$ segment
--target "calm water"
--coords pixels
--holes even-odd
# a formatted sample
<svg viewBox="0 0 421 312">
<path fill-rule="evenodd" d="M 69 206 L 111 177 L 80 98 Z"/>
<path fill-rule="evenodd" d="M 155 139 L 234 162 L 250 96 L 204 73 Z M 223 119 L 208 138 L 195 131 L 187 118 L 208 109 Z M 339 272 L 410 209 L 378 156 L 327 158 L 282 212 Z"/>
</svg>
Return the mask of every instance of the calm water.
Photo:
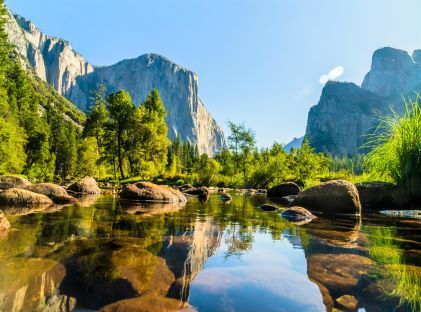
<svg viewBox="0 0 421 312">
<path fill-rule="evenodd" d="M 275 212 L 263 212 L 256 208 L 266 201 L 266 197 L 235 195 L 231 203 L 223 204 L 215 194 L 205 205 L 193 199 L 182 209 L 169 205 L 129 205 L 107 196 L 85 198 L 79 205 L 53 209 L 39 213 L 11 210 L 8 217 L 12 227 L 8 237 L 0 242 L 0 311 L 57 311 L 78 310 L 131 311 L 137 308 L 141 311 L 293 311 L 330 311 L 333 307 L 346 311 L 420 311 L 421 267 L 421 221 L 415 219 L 393 218 L 376 214 L 365 214 L 363 220 L 329 220 L 320 218 L 304 225 L 295 225 L 284 220 Z"/>
</svg>

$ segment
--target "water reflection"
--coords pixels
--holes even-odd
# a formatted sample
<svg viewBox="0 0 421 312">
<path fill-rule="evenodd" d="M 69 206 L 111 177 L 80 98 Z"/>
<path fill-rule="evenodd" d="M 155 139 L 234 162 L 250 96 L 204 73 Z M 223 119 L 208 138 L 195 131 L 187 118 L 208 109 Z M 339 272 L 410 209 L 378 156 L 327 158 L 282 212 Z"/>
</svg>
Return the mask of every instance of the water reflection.
<svg viewBox="0 0 421 312">
<path fill-rule="evenodd" d="M 378 214 L 364 216 L 364 219 L 316 219 L 304 225 L 296 225 L 286 221 L 276 212 L 264 212 L 257 208 L 267 200 L 263 196 L 235 195 L 230 203 L 222 203 L 216 194 L 204 203 L 193 197 L 186 206 L 126 204 L 111 196 L 81 198 L 78 204 L 52 211 L 8 216 L 11 226 L 10 234 L 0 244 L 0 311 L 69 311 L 75 308 L 109 311 L 130 310 L 140 307 L 145 311 L 189 309 L 204 311 L 316 311 L 338 309 L 354 312 L 363 307 L 366 311 L 415 311 L 420 309 L 420 224 L 420 220 L 394 219 Z"/>
</svg>

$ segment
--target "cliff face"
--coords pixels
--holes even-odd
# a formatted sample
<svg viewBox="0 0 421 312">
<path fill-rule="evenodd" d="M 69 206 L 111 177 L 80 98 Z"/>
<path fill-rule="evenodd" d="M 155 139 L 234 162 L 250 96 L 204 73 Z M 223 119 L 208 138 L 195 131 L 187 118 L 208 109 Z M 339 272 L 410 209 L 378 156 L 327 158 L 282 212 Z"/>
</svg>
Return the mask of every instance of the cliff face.
<svg viewBox="0 0 421 312">
<path fill-rule="evenodd" d="M 95 67 L 88 63 L 81 55 L 74 51 L 67 41 L 45 35 L 29 21 L 17 15 L 11 15 L 6 29 L 12 44 L 16 46 L 16 50 L 21 57 L 24 65 L 33 69 L 40 78 L 48 83 L 60 94 L 66 97 L 79 108 L 84 111 L 88 110 L 92 94 L 98 87 L 98 83 L 104 83 L 110 92 L 124 89 L 130 93 L 136 106 L 144 101 L 148 93 L 157 87 L 160 93 L 167 110 L 167 116 L 166 120 L 169 128 L 169 138 L 174 139 L 178 134 L 183 142 L 188 140 L 192 143 L 197 144 L 200 152 L 213 155 L 219 152 L 225 145 L 223 131 L 205 108 L 198 95 L 198 78 L 196 74 L 180 66 L 161 56 L 153 54 L 147 54 L 135 59 L 125 60 L 111 66 L 103 67 Z"/>
<path fill-rule="evenodd" d="M 414 90 L 421 81 L 421 64 L 417 63 L 420 59 L 420 50 L 414 51 L 412 58 L 406 51 L 390 48 L 383 48 L 374 52 L 370 72 L 368 72 L 361 86 L 362 88 L 386 97 L 397 96 L 406 94 Z"/>
<path fill-rule="evenodd" d="M 110 93 L 124 88 L 130 93 L 135 104 L 137 105 L 144 101 L 148 93 L 155 88 L 159 90 L 167 111 L 167 116 L 166 120 L 169 127 L 169 138 L 174 139 L 178 133 L 183 140 L 188 140 L 198 145 L 200 151 L 211 155 L 220 150 L 225 144 L 222 130 L 208 112 L 198 96 L 198 78 L 196 74 L 183 68 L 167 59 L 161 56 L 153 54 L 147 54 L 134 59 L 122 61 L 112 66 L 95 68 L 94 72 L 77 78 L 76 85 L 64 95 L 84 110 L 88 109 L 92 90 L 96 89 L 99 83 L 106 85 Z"/>
<path fill-rule="evenodd" d="M 366 76 L 361 87 L 352 83 L 328 82 L 324 88 L 318 104 L 311 108 L 308 117 L 306 135 L 312 145 L 317 151 L 330 153 L 334 155 L 352 155 L 368 151 L 362 147 L 367 140 L 367 136 L 379 122 L 379 118 L 392 113 L 392 109 L 398 113 L 403 111 L 404 105 L 402 96 L 413 95 L 413 91 L 421 91 L 421 67 L 419 63 L 421 57 L 421 51 L 415 51 L 412 58 L 406 51 L 389 48 L 383 48 L 378 50 L 373 54 L 371 70 Z"/>
<path fill-rule="evenodd" d="M 68 42 L 63 40 L 45 35 L 31 22 L 17 15 L 12 15 L 6 29 L 11 43 L 16 46 L 17 51 L 23 58 L 24 62 L 34 69 L 35 73 L 43 80 L 49 83 L 59 94 L 64 95 L 69 89 L 75 85 L 76 77 L 90 73 L 94 70 L 93 66 L 84 60 L 82 56 L 74 51 Z"/>
</svg>

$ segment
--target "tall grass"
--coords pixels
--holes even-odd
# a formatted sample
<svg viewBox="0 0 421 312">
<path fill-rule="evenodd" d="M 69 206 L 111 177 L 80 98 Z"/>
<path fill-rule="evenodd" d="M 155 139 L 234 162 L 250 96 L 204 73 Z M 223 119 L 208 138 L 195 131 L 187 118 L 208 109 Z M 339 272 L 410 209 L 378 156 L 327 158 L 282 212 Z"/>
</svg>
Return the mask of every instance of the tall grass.
<svg viewBox="0 0 421 312">
<path fill-rule="evenodd" d="M 421 197 L 421 107 L 419 103 L 421 98 L 418 94 L 415 100 L 410 100 L 405 102 L 405 111 L 403 115 L 400 115 L 395 112 L 390 116 L 381 118 L 379 125 L 369 137 L 368 142 L 366 146 L 371 148 L 371 152 L 367 154 L 364 160 L 364 167 L 377 178 L 395 183 L 408 191 L 410 195 L 417 197 Z"/>
</svg>

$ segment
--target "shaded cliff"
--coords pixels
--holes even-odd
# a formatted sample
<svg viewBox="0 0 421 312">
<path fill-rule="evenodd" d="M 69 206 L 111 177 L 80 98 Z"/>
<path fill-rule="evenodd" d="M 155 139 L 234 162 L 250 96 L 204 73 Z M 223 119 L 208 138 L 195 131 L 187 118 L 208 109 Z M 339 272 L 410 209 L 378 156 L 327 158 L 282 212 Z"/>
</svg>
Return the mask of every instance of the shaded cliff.
<svg viewBox="0 0 421 312">
<path fill-rule="evenodd" d="M 403 111 L 405 105 L 402 96 L 413 96 L 414 92 L 421 91 L 421 81 L 420 50 L 415 50 L 412 58 L 407 52 L 391 48 L 383 48 L 374 52 L 370 72 L 366 75 L 361 87 L 352 83 L 336 82 L 328 82 L 324 87 L 318 104 L 312 107 L 309 112 L 306 131 L 306 136 L 309 140 L 311 145 L 318 151 L 325 152 L 335 155 L 353 155 L 367 152 L 367 149 L 362 148 L 367 139 L 367 135 L 378 125 L 379 118 L 391 114 L 393 110 L 399 113 Z"/>
<path fill-rule="evenodd" d="M 47 82 L 60 94 L 64 96 L 84 112 L 88 110 L 92 94 L 98 87 L 98 83 L 104 83 L 108 88 L 109 92 L 125 89 L 130 93 L 136 105 L 144 101 L 147 94 L 155 88 L 159 90 L 167 110 L 167 116 L 166 120 L 169 128 L 169 138 L 174 139 L 178 134 L 182 141 L 188 141 L 198 145 L 200 153 L 217 154 L 225 144 L 223 131 L 206 109 L 198 94 L 198 78 L 196 74 L 180 66 L 161 56 L 153 54 L 147 54 L 134 59 L 122 61 L 114 65 L 105 67 L 95 67 L 87 62 L 80 54 L 75 51 L 67 41 L 45 35 L 31 22 L 17 15 L 10 14 L 10 21 L 6 28 L 10 41 L 16 48 L 17 53 L 21 56 L 22 62 L 28 69 L 32 69 L 42 80 Z"/>
</svg>

